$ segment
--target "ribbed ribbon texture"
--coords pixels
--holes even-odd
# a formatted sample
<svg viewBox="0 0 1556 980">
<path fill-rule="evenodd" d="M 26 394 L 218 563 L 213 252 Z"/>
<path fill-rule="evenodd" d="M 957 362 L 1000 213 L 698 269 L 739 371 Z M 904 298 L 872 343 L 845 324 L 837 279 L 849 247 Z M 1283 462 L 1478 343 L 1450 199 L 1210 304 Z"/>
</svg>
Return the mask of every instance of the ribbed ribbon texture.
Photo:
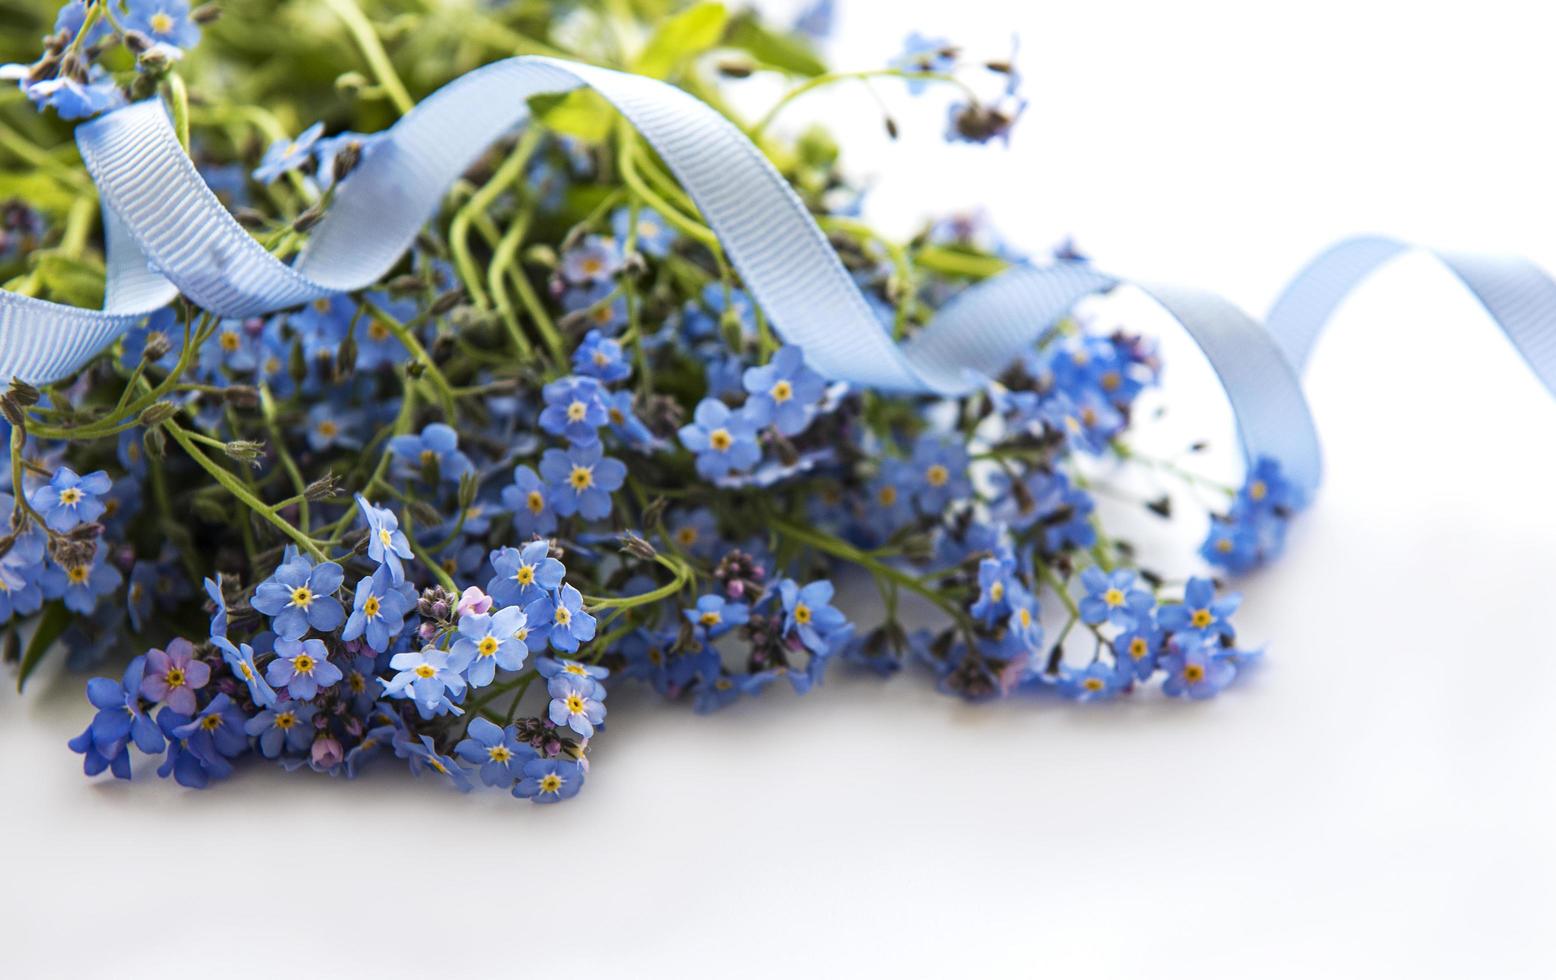
<svg viewBox="0 0 1556 980">
<path fill-rule="evenodd" d="M 962 292 L 913 338 L 899 345 L 881 324 L 801 200 L 757 148 L 726 118 L 684 91 L 656 80 L 552 58 L 519 56 L 472 71 L 435 92 L 392 127 L 342 186 L 302 254 L 291 266 L 273 257 L 230 216 L 180 147 L 164 106 L 156 100 L 134 104 L 77 128 L 78 145 L 102 196 L 107 254 L 107 286 L 103 311 L 88 311 L 0 291 L 0 377 L 44 384 L 75 372 L 126 330 L 182 293 L 195 305 L 223 317 L 250 317 L 373 285 L 393 266 L 439 207 L 446 190 L 493 141 L 527 122 L 529 97 L 589 86 L 614 105 L 651 143 L 696 203 L 748 288 L 784 341 L 802 346 L 809 365 L 827 377 L 881 390 L 955 396 L 987 382 L 1082 298 L 1126 283 L 1083 264 L 1021 265 Z M 1310 496 L 1322 476 L 1319 443 L 1298 377 L 1331 312 L 1363 278 L 1411 246 L 1385 238 L 1347 240 L 1320 256 L 1294 279 L 1261 325 L 1229 302 L 1202 291 L 1138 282 L 1199 344 L 1226 390 L 1247 457 L 1271 457 Z M 1556 282 L 1524 259 L 1433 253 L 1470 289 L 1552 392 L 1556 395 Z"/>
</svg>

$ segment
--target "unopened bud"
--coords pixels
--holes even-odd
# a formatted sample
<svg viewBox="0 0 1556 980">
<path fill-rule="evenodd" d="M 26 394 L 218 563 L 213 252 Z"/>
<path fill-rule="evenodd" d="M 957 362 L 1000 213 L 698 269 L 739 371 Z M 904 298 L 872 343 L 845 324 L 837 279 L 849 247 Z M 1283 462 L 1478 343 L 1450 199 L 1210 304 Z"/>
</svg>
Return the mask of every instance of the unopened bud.
<svg viewBox="0 0 1556 980">
<path fill-rule="evenodd" d="M 464 298 L 464 290 L 456 288 L 442 294 L 434 301 L 429 310 L 429 316 L 437 317 L 447 313 L 460 304 Z"/>
<path fill-rule="evenodd" d="M 716 65 L 716 70 L 722 75 L 729 78 L 740 79 L 746 78 L 753 74 L 755 67 L 753 63 L 743 58 L 727 58 L 719 61 Z"/>
<path fill-rule="evenodd" d="M 148 363 L 159 361 L 171 351 L 171 341 L 167 334 L 158 330 L 149 332 L 143 351 L 142 359 Z"/>
<path fill-rule="evenodd" d="M 331 472 L 305 487 L 304 498 L 312 502 L 316 502 L 341 496 L 343 492 L 343 486 L 339 479 Z"/>
<path fill-rule="evenodd" d="M 166 457 L 166 436 L 161 428 L 147 430 L 143 437 L 143 445 L 148 459 L 161 460 Z"/>
<path fill-rule="evenodd" d="M 351 140 L 341 150 L 337 152 L 332 162 L 332 174 L 334 182 L 338 184 L 346 178 L 356 167 L 360 163 L 362 152 L 362 144 L 356 140 Z"/>
<path fill-rule="evenodd" d="M 259 404 L 259 390 L 251 385 L 232 385 L 223 390 L 223 396 L 228 403 L 236 407 L 245 408 L 253 408 Z"/>
<path fill-rule="evenodd" d="M 18 405 L 25 407 L 37 404 L 40 399 L 41 395 L 38 389 L 18 378 L 12 377 L 9 393 Z"/>
<path fill-rule="evenodd" d="M 260 467 L 259 459 L 265 451 L 264 443 L 247 440 L 234 440 L 227 443 L 224 447 L 224 452 L 230 457 L 239 461 L 251 463 L 256 469 Z"/>
<path fill-rule="evenodd" d="M 292 229 L 300 233 L 307 232 L 321 221 L 324 215 L 324 208 L 319 204 L 315 204 L 307 209 L 292 222 Z"/>
<path fill-rule="evenodd" d="M 656 549 L 646 540 L 635 533 L 629 531 L 621 534 L 620 539 L 623 551 L 643 560 L 653 560 L 657 555 Z"/>
<path fill-rule="evenodd" d="M 11 393 L 0 395 L 0 414 L 10 425 L 25 432 L 25 416 L 22 410 Z"/>
<path fill-rule="evenodd" d="M 138 420 L 140 424 L 151 429 L 176 416 L 180 410 L 179 406 L 173 403 L 164 401 L 155 403 L 144 410 L 140 415 Z"/>
<path fill-rule="evenodd" d="M 197 24 L 203 25 L 212 23 L 218 19 L 222 12 L 220 5 L 214 2 L 204 4 L 194 9 L 190 15 L 192 20 Z"/>
</svg>

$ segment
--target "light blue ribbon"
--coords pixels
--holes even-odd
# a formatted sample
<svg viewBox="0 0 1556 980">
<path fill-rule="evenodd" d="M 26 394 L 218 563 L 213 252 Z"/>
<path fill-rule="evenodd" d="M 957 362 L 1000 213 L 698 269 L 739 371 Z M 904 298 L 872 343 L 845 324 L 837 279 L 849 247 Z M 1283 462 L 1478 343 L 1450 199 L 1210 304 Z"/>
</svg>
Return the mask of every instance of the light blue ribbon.
<svg viewBox="0 0 1556 980">
<path fill-rule="evenodd" d="M 374 284 L 395 264 L 439 207 L 446 189 L 500 136 L 527 122 L 529 97 L 589 86 L 610 102 L 643 134 L 682 183 L 781 338 L 803 348 L 809 365 L 827 377 L 881 390 L 951 396 L 967 393 L 996 375 L 1084 296 L 1111 290 L 1124 282 L 1081 264 L 1018 267 L 962 292 L 913 338 L 899 345 L 881 324 L 803 203 L 761 152 L 725 117 L 680 89 L 652 79 L 551 58 L 520 56 L 477 69 L 436 91 L 389 129 L 343 185 L 293 265 L 274 258 L 229 215 L 182 151 L 161 102 L 137 103 L 77 128 L 78 145 L 102 196 L 108 267 L 104 310 L 87 311 L 0 291 L 0 380 L 14 376 L 38 385 L 70 375 L 140 319 L 182 295 L 222 318 L 261 315 Z M 1409 246 L 1384 239 L 1358 239 L 1329 250 L 1300 274 L 1273 308 L 1266 329 L 1229 302 L 1202 291 L 1135 283 L 1177 320 L 1201 347 L 1226 390 L 1248 458 L 1273 457 L 1302 492 L 1311 495 L 1322 477 L 1318 438 L 1299 381 L 1300 370 L 1335 306 L 1371 271 Z M 1556 282 L 1523 260 L 1437 255 L 1471 290 L 1556 395 Z"/>
</svg>

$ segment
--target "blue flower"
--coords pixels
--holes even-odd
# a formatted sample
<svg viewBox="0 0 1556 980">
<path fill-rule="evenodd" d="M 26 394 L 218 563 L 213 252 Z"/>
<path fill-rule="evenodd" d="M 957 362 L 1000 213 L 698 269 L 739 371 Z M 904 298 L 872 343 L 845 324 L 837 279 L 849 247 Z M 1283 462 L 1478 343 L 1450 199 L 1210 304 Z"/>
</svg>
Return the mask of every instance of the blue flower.
<svg viewBox="0 0 1556 980">
<path fill-rule="evenodd" d="M 749 470 L 761 457 L 761 450 L 757 442 L 758 423 L 749 411 L 734 412 L 721 400 L 706 397 L 696 408 L 694 422 L 681 428 L 679 434 L 682 444 L 696 455 L 697 472 L 707 479 L 717 479 L 731 472 Z"/>
<path fill-rule="evenodd" d="M 502 728 L 479 715 L 471 719 L 466 731 L 466 737 L 455 746 L 455 755 L 466 763 L 479 766 L 480 777 L 485 786 L 510 787 L 522 776 L 522 765 L 537 758 L 534 749 L 518 740 L 515 725 Z"/>
<path fill-rule="evenodd" d="M 541 456 L 540 475 L 549 483 L 555 512 L 564 518 L 577 513 L 587 520 L 598 520 L 608 516 L 611 510 L 611 493 L 621 487 L 626 474 L 626 466 L 614 458 L 603 457 L 603 447 L 597 442 L 590 445 L 574 446 L 567 450 L 549 449 Z"/>
<path fill-rule="evenodd" d="M 353 610 L 347 619 L 340 637 L 344 642 L 362 638 L 370 649 L 381 653 L 387 651 L 404 626 L 404 619 L 414 606 L 414 599 L 408 597 L 396 584 L 388 566 L 380 566 L 373 574 L 360 580 L 355 592 Z"/>
<path fill-rule="evenodd" d="M 189 0 L 127 0 L 127 11 L 122 22 L 126 28 L 139 31 L 157 43 L 163 43 L 186 51 L 196 45 L 202 32 L 191 16 Z"/>
<path fill-rule="evenodd" d="M 1219 652 L 1219 646 L 1214 640 L 1191 634 L 1181 634 L 1174 637 L 1169 646 L 1170 652 L 1160 660 L 1166 676 L 1162 689 L 1167 695 L 1175 697 L 1186 696 L 1192 699 L 1206 699 L 1220 692 L 1235 678 L 1237 671 L 1236 665 L 1230 657 Z"/>
<path fill-rule="evenodd" d="M 361 440 L 354 431 L 359 421 L 357 414 L 343 409 L 339 405 L 326 401 L 316 402 L 309 410 L 306 427 L 308 446 L 316 452 L 324 452 L 333 448 L 360 449 L 362 444 Z"/>
<path fill-rule="evenodd" d="M 473 466 L 467 456 L 459 450 L 457 433 L 450 426 L 440 423 L 428 424 L 418 435 L 396 436 L 390 440 L 389 447 L 396 460 L 396 474 L 409 481 L 424 477 L 429 483 L 435 484 L 440 481 L 458 483 L 465 474 L 473 472 Z"/>
<path fill-rule="evenodd" d="M 289 700 L 266 708 L 245 723 L 246 734 L 257 738 L 260 754 L 267 758 L 278 758 L 284 750 L 299 754 L 309 748 L 316 732 L 312 721 L 318 706 L 306 701 Z"/>
<path fill-rule="evenodd" d="M 980 595 L 969 610 L 970 614 L 987 625 L 1000 618 L 1008 616 L 1011 610 L 1010 595 L 1014 581 L 1015 559 L 1005 548 L 994 557 L 986 558 L 979 563 L 978 576 Z"/>
<path fill-rule="evenodd" d="M 525 612 L 517 606 L 508 606 L 491 613 L 467 613 L 460 617 L 457 637 L 451 651 L 454 657 L 467 663 L 466 677 L 472 687 L 483 687 L 491 683 L 498 668 L 507 671 L 517 671 L 522 667 L 527 655 L 527 623 Z"/>
<path fill-rule="evenodd" d="M 532 541 L 519 550 L 507 546 L 491 553 L 490 560 L 496 574 L 489 582 L 486 590 L 496 602 L 502 605 L 525 605 L 560 587 L 566 570 L 562 562 L 549 556 L 549 543 L 545 541 Z"/>
<path fill-rule="evenodd" d="M 1115 695 L 1127 685 L 1131 674 L 1098 661 L 1081 670 L 1062 668 L 1058 681 L 1058 690 L 1064 696 L 1075 701 L 1087 701 L 1107 699 Z"/>
<path fill-rule="evenodd" d="M 1126 670 L 1142 681 L 1148 679 L 1156 670 L 1158 658 L 1162 651 L 1163 631 L 1148 617 L 1143 617 L 1131 628 L 1115 637 L 1111 643 L 1115 658 L 1121 669 Z"/>
<path fill-rule="evenodd" d="M 126 371 L 133 371 L 141 361 L 150 343 L 165 344 L 166 352 L 150 363 L 165 371 L 171 371 L 180 358 L 185 337 L 185 331 L 172 307 L 166 307 L 149 315 L 144 323 L 128 330 L 123 337 L 120 364 Z M 131 433 L 137 441 L 141 438 L 138 432 Z"/>
<path fill-rule="evenodd" d="M 608 423 L 609 417 L 604 400 L 604 390 L 597 379 L 587 377 L 569 376 L 547 384 L 542 391 L 547 405 L 538 418 L 542 429 L 550 434 L 563 436 L 576 445 L 588 445 L 598 441 L 598 429 Z"/>
<path fill-rule="evenodd" d="M 635 247 L 639 252 L 659 258 L 665 257 L 669 252 L 676 238 L 676 234 L 657 212 L 643 206 L 637 209 L 635 228 L 634 228 L 632 208 L 624 207 L 616 210 L 612 216 L 612 228 L 615 238 L 625 246 L 631 231 L 636 231 Z"/>
<path fill-rule="evenodd" d="M 329 661 L 329 653 L 322 640 L 315 638 L 300 640 L 278 637 L 275 643 L 276 659 L 271 661 L 266 669 L 266 680 L 277 688 L 284 687 L 293 699 L 308 700 L 314 697 L 320 689 L 330 687 L 339 682 L 344 675 L 339 667 Z"/>
<path fill-rule="evenodd" d="M 634 397 L 632 391 L 624 390 L 607 394 L 605 399 L 609 421 L 612 430 L 628 447 L 641 451 L 648 451 L 657 448 L 657 440 L 648 428 L 635 414 Z"/>
<path fill-rule="evenodd" d="M 573 659 L 563 658 L 539 657 L 536 662 L 536 667 L 540 675 L 548 680 L 559 676 L 572 678 L 581 682 L 586 680 L 592 683 L 596 698 L 603 699 L 605 690 L 602 682 L 611 672 L 603 666 L 583 663 Z"/>
<path fill-rule="evenodd" d="M 722 595 L 706 595 L 699 598 L 694 609 L 683 610 L 683 614 L 689 622 L 705 631 L 707 638 L 715 638 L 749 621 L 749 608 L 745 603 L 727 601 Z"/>
<path fill-rule="evenodd" d="M 575 678 L 567 675 L 557 675 L 548 680 L 547 691 L 551 698 L 548 708 L 548 716 L 552 724 L 570 729 L 585 738 L 593 737 L 596 726 L 603 722 L 606 710 L 601 700 L 604 696 L 603 688 L 591 680 Z"/>
<path fill-rule="evenodd" d="M 235 646 L 225 635 L 212 635 L 212 643 L 217 647 L 233 674 L 247 685 L 252 699 L 259 706 L 268 707 L 276 703 L 277 697 L 274 690 L 261 675 L 256 663 L 253 649 L 246 642 Z"/>
<path fill-rule="evenodd" d="M 423 768 L 429 769 L 449 779 L 454 786 L 462 792 L 467 792 L 471 787 L 469 780 L 454 759 L 438 752 L 431 737 L 423 734 L 417 742 L 409 739 L 396 738 L 394 745 L 397 755 L 408 760 L 413 772 L 419 776 Z"/>
<path fill-rule="evenodd" d="M 300 169 L 310 162 L 314 145 L 323 134 L 324 124 L 317 121 L 294 140 L 278 139 L 267 149 L 258 167 L 251 174 L 255 180 L 264 184 L 272 183 L 286 173 Z"/>
<path fill-rule="evenodd" d="M 1121 627 L 1129 627 L 1149 616 L 1154 600 L 1150 593 L 1136 588 L 1137 573 L 1130 569 L 1121 569 L 1108 573 L 1096 567 L 1089 567 L 1082 572 L 1081 581 L 1087 591 L 1078 604 L 1083 622 L 1094 625 L 1108 622 Z"/>
<path fill-rule="evenodd" d="M 589 235 L 575 246 L 564 253 L 561 262 L 561 273 L 568 282 L 577 285 L 584 285 L 610 278 L 621 268 L 623 260 L 619 250 L 611 239 L 596 235 Z"/>
<path fill-rule="evenodd" d="M 113 759 L 128 741 L 132 741 L 140 751 L 149 755 L 162 752 L 166 742 L 160 730 L 141 704 L 140 693 L 146 662 L 145 656 L 137 656 L 128 665 L 120 682 L 100 677 L 89 680 L 86 689 L 88 699 L 98 710 L 87 730 L 98 752 L 106 758 Z"/>
<path fill-rule="evenodd" d="M 43 603 L 42 581 L 45 571 L 45 533 L 35 527 L 16 538 L 7 552 L 0 556 L 0 623 L 8 622 L 14 615 L 28 615 L 37 611 Z M 10 515 L 15 501 L 9 494 L 0 493 L 0 514 Z"/>
<path fill-rule="evenodd" d="M 68 74 L 29 83 L 24 74 L 14 75 L 4 70 L 14 66 L 0 66 L 0 80 L 19 76 L 26 95 L 40 109 L 52 107 L 62 120 L 82 119 L 120 107 L 126 102 L 123 90 L 101 66 L 93 64 L 89 70 L 85 82 Z"/>
<path fill-rule="evenodd" d="M 791 579 L 784 579 L 778 587 L 784 613 L 784 633 L 795 635 L 811 653 L 820 656 L 829 654 L 832 635 L 848 624 L 844 614 L 829 604 L 835 591 L 830 580 L 819 580 L 801 587 Z"/>
<path fill-rule="evenodd" d="M 95 776 L 111 767 L 114 777 L 127 780 L 131 778 L 131 766 L 129 753 L 124 750 L 124 742 L 111 744 L 112 755 L 104 755 L 93 738 L 90 727 L 76 737 L 68 741 L 67 745 L 72 751 L 84 756 L 83 771 L 88 776 Z"/>
<path fill-rule="evenodd" d="M 957 50 L 947 39 L 936 37 L 927 37 L 915 32 L 908 34 L 901 53 L 890 62 L 891 66 L 912 74 L 943 74 L 952 70 L 956 65 Z M 926 88 L 927 80 L 910 77 L 907 82 L 908 91 L 916 96 Z"/>
<path fill-rule="evenodd" d="M 601 281 L 588 286 L 579 286 L 568 289 L 562 300 L 563 309 L 569 314 L 569 320 L 578 320 L 606 335 L 613 335 L 627 322 L 628 312 L 624 293 L 609 282 Z"/>
<path fill-rule="evenodd" d="M 631 374 L 631 366 L 624 361 L 623 349 L 618 341 L 606 337 L 598 330 L 590 330 L 572 357 L 574 370 L 579 374 L 596 378 L 605 383 L 623 380 Z"/>
<path fill-rule="evenodd" d="M 511 513 L 515 532 L 522 537 L 537 535 L 549 535 L 556 527 L 556 515 L 548 505 L 548 490 L 530 466 L 520 465 L 513 470 L 514 480 L 512 485 L 503 488 L 501 496 L 503 506 Z"/>
<path fill-rule="evenodd" d="M 211 759 L 218 755 L 229 758 L 239 755 L 249 747 L 245 730 L 247 718 L 226 693 L 218 693 L 202 711 L 184 724 L 175 728 L 173 735 L 186 742 L 190 750 L 203 759 Z"/>
<path fill-rule="evenodd" d="M 798 435 L 809 423 L 811 409 L 825 394 L 825 380 L 806 366 L 801 349 L 794 345 L 787 345 L 778 350 L 767 365 L 747 369 L 743 375 L 743 384 L 750 397 L 745 409 L 758 426 L 764 426 L 771 423 L 784 435 Z"/>
<path fill-rule="evenodd" d="M 355 498 L 359 509 L 365 520 L 368 531 L 368 557 L 388 570 L 392 583 L 398 584 L 404 581 L 403 561 L 412 559 L 413 552 L 407 537 L 398 527 L 398 519 L 391 510 L 374 506 L 358 493 Z"/>
<path fill-rule="evenodd" d="M 911 459 L 913 496 L 921 512 L 927 515 L 936 515 L 942 512 L 953 502 L 971 496 L 971 483 L 967 476 L 968 456 L 964 446 L 946 437 L 926 432 L 916 441 Z"/>
<path fill-rule="evenodd" d="M 117 568 L 106 562 L 106 548 L 98 547 L 90 563 L 61 567 L 49 559 L 40 578 L 40 584 L 45 598 L 62 598 L 67 609 L 85 615 L 92 612 L 99 598 L 113 594 L 122 583 L 123 577 Z"/>
<path fill-rule="evenodd" d="M 399 672 L 388 681 L 381 681 L 388 696 L 410 698 L 415 702 L 424 715 L 430 716 L 447 701 L 446 694 L 461 695 L 467 686 L 461 672 L 467 663 L 436 647 L 428 646 L 420 650 L 400 652 L 391 658 L 389 666 Z"/>
<path fill-rule="evenodd" d="M 269 579 L 259 585 L 250 603 L 255 610 L 272 618 L 273 627 L 278 636 L 291 640 L 300 639 L 310 627 L 321 632 L 329 632 L 340 626 L 346 617 L 343 606 L 333 595 L 342 585 L 343 571 L 338 564 L 326 561 L 314 567 L 304 556 L 296 555 L 283 562 Z"/>
<path fill-rule="evenodd" d="M 1234 637 L 1236 633 L 1228 619 L 1241 603 L 1241 594 L 1233 593 L 1217 599 L 1213 583 L 1207 579 L 1195 577 L 1187 581 L 1183 603 L 1163 604 L 1157 611 L 1157 622 L 1163 629 L 1180 634 L 1196 634 L 1208 637 Z"/>
<path fill-rule="evenodd" d="M 48 483 L 35 488 L 29 495 L 29 504 L 41 514 L 50 529 L 61 532 L 68 531 L 80 524 L 93 522 L 104 513 L 105 506 L 100 497 L 109 491 L 112 483 L 105 471 L 98 470 L 81 477 L 68 467 L 62 466 L 56 469 Z"/>
<path fill-rule="evenodd" d="M 573 585 L 564 585 L 553 595 L 543 596 L 530 603 L 524 610 L 530 632 L 526 640 L 531 650 L 538 650 L 548 641 L 553 648 L 565 652 L 574 652 L 584 643 L 594 638 L 597 620 L 582 608 L 582 596 Z"/>
<path fill-rule="evenodd" d="M 582 788 L 585 770 L 578 761 L 536 758 L 526 762 L 523 767 L 523 777 L 513 790 L 514 797 L 529 799 L 537 803 L 552 803 L 571 798 Z"/>
</svg>

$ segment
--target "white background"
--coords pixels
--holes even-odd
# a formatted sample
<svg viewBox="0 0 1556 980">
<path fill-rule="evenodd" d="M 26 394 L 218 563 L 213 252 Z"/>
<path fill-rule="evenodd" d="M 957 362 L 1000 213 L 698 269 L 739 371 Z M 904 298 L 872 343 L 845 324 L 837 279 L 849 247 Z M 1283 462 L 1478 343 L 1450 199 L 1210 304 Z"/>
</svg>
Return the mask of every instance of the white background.
<svg viewBox="0 0 1556 980">
<path fill-rule="evenodd" d="M 1556 407 L 1469 298 L 1426 260 L 1402 260 L 1343 308 L 1308 375 L 1331 476 L 1280 566 L 1245 581 L 1244 635 L 1271 644 L 1268 668 L 1215 702 L 1190 707 L 1153 698 L 1095 708 L 1026 701 L 973 708 L 934 694 L 920 675 L 882 683 L 841 673 L 805 700 L 780 694 L 704 719 L 619 689 L 586 792 L 566 807 L 534 808 L 495 794 L 455 795 L 386 771 L 356 784 L 256 768 L 205 794 L 154 780 L 86 782 L 63 743 L 91 717 L 77 678 L 45 676 L 25 700 L 0 689 L 0 934 L 5 976 L 549 975 L 596 976 L 1548 977 L 1556 974 L 1556 750 L 1551 567 Z M 1017 29 L 1032 103 L 1010 151 L 942 147 L 943 107 L 882 88 L 905 134 L 897 145 L 878 138 L 878 111 L 862 93 L 812 96 L 784 116 L 849 125 L 851 160 L 880 179 L 872 205 L 881 220 L 906 230 L 926 206 L 987 205 L 1012 238 L 1036 249 L 1069 232 L 1110 272 L 1214 288 L 1258 313 L 1311 253 L 1343 235 L 1376 230 L 1447 247 L 1517 251 L 1556 269 L 1549 96 L 1556 88 L 1548 31 L 1527 2 L 1025 3 L 844 0 L 836 59 L 847 68 L 880 64 L 910 28 L 949 35 L 976 52 L 1000 55 Z M 1201 365 L 1172 348 L 1170 400 L 1224 437 L 1226 414 Z"/>
</svg>

